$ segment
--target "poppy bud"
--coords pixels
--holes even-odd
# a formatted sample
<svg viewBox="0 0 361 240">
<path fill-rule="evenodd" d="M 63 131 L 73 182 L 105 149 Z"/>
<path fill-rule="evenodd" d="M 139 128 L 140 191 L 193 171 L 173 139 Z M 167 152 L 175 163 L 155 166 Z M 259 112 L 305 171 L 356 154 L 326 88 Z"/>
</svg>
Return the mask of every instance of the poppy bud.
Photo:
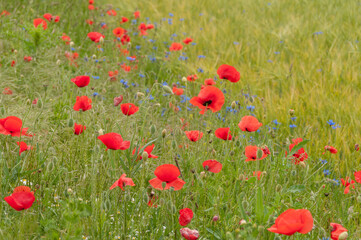
<svg viewBox="0 0 361 240">
<path fill-rule="evenodd" d="M 252 104 L 254 102 L 254 98 L 251 96 L 250 95 L 249 100 Z"/>
<path fill-rule="evenodd" d="M 236 102 L 234 100 L 231 104 L 231 108 L 234 109 L 236 108 Z"/>
<path fill-rule="evenodd" d="M 71 46 L 75 45 L 73 44 L 75 43 L 71 41 L 69 44 Z"/>
<path fill-rule="evenodd" d="M 103 129 L 99 129 L 98 133 L 99 135 L 103 135 L 104 134 Z"/>
<path fill-rule="evenodd" d="M 233 151 L 234 150 L 230 151 L 230 156 L 232 156 L 236 153 Z"/>
<path fill-rule="evenodd" d="M 42 108 L 43 104 L 42 105 L 42 100 L 38 100 L 37 105 L 39 108 Z"/>
<path fill-rule="evenodd" d="M 92 57 L 94 60 L 96 57 L 95 53 Z"/>
<path fill-rule="evenodd" d="M 276 187 L 276 192 L 278 192 L 282 191 L 282 186 L 279 184 L 277 184 Z"/>
<path fill-rule="evenodd" d="M 67 191 L 69 194 L 73 193 L 73 190 L 70 188 L 68 188 Z"/>
<path fill-rule="evenodd" d="M 173 92 L 171 88 L 169 86 L 165 85 L 163 87 L 164 91 L 170 94 L 173 94 Z"/>
<path fill-rule="evenodd" d="M 156 129 L 154 125 L 151 125 L 150 130 L 151 134 L 154 134 L 156 131 Z"/>
<path fill-rule="evenodd" d="M 358 151 L 359 151 L 359 144 L 355 144 L 355 150 Z"/>
<path fill-rule="evenodd" d="M 59 58 L 56 63 L 58 65 L 62 64 L 61 63 L 61 60 Z"/>
<path fill-rule="evenodd" d="M 167 131 L 168 130 L 164 129 L 162 131 L 162 137 L 165 138 Z"/>
<path fill-rule="evenodd" d="M 176 148 L 176 143 L 173 139 L 172 143 L 172 147 L 175 148 Z"/>
<path fill-rule="evenodd" d="M 183 82 L 187 82 L 187 78 L 185 77 L 183 77 L 182 80 Z"/>
<path fill-rule="evenodd" d="M 74 123 L 73 119 L 71 117 L 68 121 L 68 125 L 69 127 L 73 127 Z"/>
<path fill-rule="evenodd" d="M 290 116 L 293 116 L 295 111 L 296 110 L 290 109 L 289 108 L 289 112 Z"/>
<path fill-rule="evenodd" d="M 154 106 L 159 107 L 161 106 L 160 103 L 156 103 L 155 105 L 154 103 Z"/>
<path fill-rule="evenodd" d="M 147 159 L 149 155 L 148 154 L 145 150 L 142 154 L 142 158 L 143 160 Z"/>
<path fill-rule="evenodd" d="M 200 173 L 200 177 L 204 178 L 206 173 L 203 171 Z"/>
<path fill-rule="evenodd" d="M 162 182 L 162 188 L 164 189 L 166 186 L 166 182 Z"/>
<path fill-rule="evenodd" d="M 347 232 L 343 232 L 339 235 L 338 239 L 340 240 L 344 240 L 347 239 L 348 235 L 348 233 Z"/>
<path fill-rule="evenodd" d="M 16 48 L 14 51 L 15 55 L 17 52 Z"/>
<path fill-rule="evenodd" d="M 219 220 L 219 216 L 217 215 L 215 215 L 212 219 L 213 222 L 215 222 Z"/>
<path fill-rule="evenodd" d="M 260 225 L 259 227 L 258 225 L 258 231 L 260 232 L 264 231 L 265 227 L 264 229 L 264 226 Z"/>
<path fill-rule="evenodd" d="M 358 203 L 361 203 L 361 196 L 358 196 L 356 199 Z"/>
<path fill-rule="evenodd" d="M 2 106 L 1 110 L 0 110 L 2 115 L 6 114 L 5 113 L 5 108 L 3 107 Z"/>
<path fill-rule="evenodd" d="M 245 225 L 247 223 L 246 220 L 242 219 L 239 223 L 241 225 Z"/>
</svg>

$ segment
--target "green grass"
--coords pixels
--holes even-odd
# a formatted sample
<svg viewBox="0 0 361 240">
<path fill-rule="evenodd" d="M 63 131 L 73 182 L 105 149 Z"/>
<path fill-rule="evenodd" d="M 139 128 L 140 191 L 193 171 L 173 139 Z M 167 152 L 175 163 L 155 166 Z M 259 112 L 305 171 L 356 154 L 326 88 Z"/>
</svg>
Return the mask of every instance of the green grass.
<svg viewBox="0 0 361 240">
<path fill-rule="evenodd" d="M 199 231 L 201 239 L 288 239 L 266 231 L 278 215 L 289 208 L 308 208 L 314 217 L 314 229 L 307 235 L 296 234 L 290 239 L 319 239 L 330 236 L 329 222 L 339 223 L 349 230 L 349 239 L 361 239 L 360 222 L 360 185 L 356 183 L 350 194 L 344 195 L 344 187 L 334 185 L 330 179 L 353 177 L 353 172 L 361 170 L 360 153 L 354 150 L 355 144 L 360 144 L 361 118 L 361 83 L 359 79 L 361 26 L 360 3 L 356 1 L 297 0 L 291 1 L 234 0 L 228 1 L 187 0 L 183 1 L 135 1 L 95 0 L 96 11 L 89 11 L 87 1 L 0 0 L 0 12 L 7 9 L 12 15 L 0 17 L 0 93 L 7 86 L 13 91 L 13 95 L 0 95 L 0 118 L 17 115 L 35 136 L 31 138 L 21 137 L 22 141 L 34 146 L 34 150 L 18 155 L 17 138 L 0 135 L 0 157 L 1 199 L 11 194 L 14 188 L 25 183 L 35 191 L 36 203 L 29 209 L 18 213 L 4 201 L 0 200 L 0 239 L 82 239 L 159 239 L 180 239 L 178 219 L 180 209 L 187 207 L 192 209 L 195 215 L 188 227 Z M 160 83 L 186 85 L 185 94 L 189 97 L 197 95 L 204 79 L 213 78 L 220 64 L 233 64 L 241 74 L 241 81 L 235 84 L 218 81 L 216 86 L 227 91 L 225 104 L 220 112 L 225 121 L 218 119 L 218 113 L 200 115 L 198 109 L 187 111 L 188 103 L 182 103 L 179 96 L 162 96 L 167 93 Z M 113 43 L 112 29 L 119 26 L 121 15 L 133 19 L 133 12 L 138 9 L 142 15 L 137 25 L 124 24 L 133 42 L 129 46 L 130 56 L 138 56 L 138 69 L 124 74 L 118 63 L 128 62 Z M 148 182 L 157 166 L 167 163 L 175 164 L 175 158 L 179 163 L 186 185 L 178 192 L 153 190 Z M 304 146 L 309 156 L 304 167 L 292 164 L 284 155 L 292 139 L 298 137 L 311 140 Z M 97 138 L 101 129 L 104 133 L 118 132 L 133 145 L 126 151 L 105 151 L 105 147 Z M 260 133 L 242 133 L 237 125 L 242 117 L 249 114 L 248 105 L 255 106 L 254 114 L 263 124 Z M 188 61 L 179 61 L 180 53 L 172 53 L 167 60 L 164 56 L 172 34 L 177 34 L 173 41 L 180 42 L 186 37 L 192 37 L 197 44 L 184 47 Z M 245 162 L 244 149 L 247 145 L 267 145 L 272 154 L 262 161 Z M 137 162 L 132 154 L 134 147 L 144 146 L 144 141 L 156 141 L 153 153 L 160 158 Z M 141 106 L 139 112 L 129 117 L 124 116 L 118 107 L 113 107 L 113 98 L 121 94 L 125 101 Z M 47 12 L 60 16 L 60 23 L 49 23 L 46 31 L 33 28 L 32 21 Z M 95 92 L 100 95 L 92 98 L 92 110 L 77 113 L 72 109 L 77 96 L 91 96 Z M 78 67 L 71 66 L 64 53 L 71 49 L 60 38 L 63 32 L 72 38 L 74 50 L 79 53 Z M 202 175 L 202 161 L 214 158 L 224 165 L 220 173 Z M 124 172 L 135 181 L 136 187 L 126 187 L 126 191 L 108 189 Z M 182 130 L 181 117 L 189 123 L 189 130 L 200 130 L 205 134 L 200 141 L 193 143 L 188 140 Z M 156 26 L 145 39 L 131 34 L 146 17 Z M 214 130 L 220 127 L 229 127 L 238 140 L 226 142 L 214 137 Z M 91 31 L 101 31 L 106 37 L 100 52 L 86 36 Z M 87 88 L 78 89 L 69 79 L 86 74 L 95 76 Z M 73 134 L 73 122 L 85 125 L 87 129 L 79 137 Z M 158 208 L 152 208 L 147 205 L 151 191 L 158 197 Z M 244 180 L 256 170 L 264 171 L 262 180 Z M 239 101 L 240 112 L 234 114 L 226 111 L 233 101 Z M 339 149 L 337 155 L 323 154 L 325 145 L 331 145 Z M 108 71 L 120 70 L 117 82 L 109 82 Z M 182 77 L 197 73 L 199 79 L 195 82 L 182 82 Z M 183 109 L 175 114 L 169 107 L 169 101 Z M 330 118 L 342 127 L 333 130 L 327 123 Z M 105 12 L 112 8 L 117 10 L 117 17 L 110 17 Z M 297 119 L 292 121 L 288 110 L 294 108 Z M 23 56 L 33 56 L 33 61 L 24 63 Z M 130 87 L 125 89 L 120 79 L 128 80 Z M 174 13 L 173 24 L 168 24 L 169 13 Z M 273 131 L 275 118 L 282 124 Z M 86 25 L 86 19 L 93 19 L 94 26 Z M 36 107 L 31 104 L 34 98 L 40 98 Z M 211 222 L 214 215 L 220 216 L 219 222 Z M 105 22 L 109 29 L 101 29 L 100 22 Z M 239 225 L 240 219 L 246 219 L 247 225 Z M 135 99 L 138 91 L 146 95 Z M 323 172 L 326 168 L 331 174 L 325 177 Z M 151 62 L 148 56 L 156 57 L 156 62 Z M 167 130 L 166 137 L 162 137 L 163 128 Z M 319 159 L 328 159 L 324 166 Z M 288 126 L 293 123 L 298 126 L 293 129 Z M 12 60 L 16 61 L 15 67 L 10 66 Z M 258 97 L 245 97 L 246 93 Z M 147 100 L 151 94 L 155 100 Z"/>
</svg>

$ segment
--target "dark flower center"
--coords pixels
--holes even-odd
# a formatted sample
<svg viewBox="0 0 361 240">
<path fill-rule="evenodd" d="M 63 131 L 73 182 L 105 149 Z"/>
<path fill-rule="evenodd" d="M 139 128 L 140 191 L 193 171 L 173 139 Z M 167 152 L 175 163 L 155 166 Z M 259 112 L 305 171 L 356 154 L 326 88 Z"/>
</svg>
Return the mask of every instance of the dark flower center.
<svg viewBox="0 0 361 240">
<path fill-rule="evenodd" d="M 212 102 L 212 100 L 208 100 L 210 101 L 207 101 L 202 104 L 203 106 L 207 106 L 211 104 Z"/>
</svg>

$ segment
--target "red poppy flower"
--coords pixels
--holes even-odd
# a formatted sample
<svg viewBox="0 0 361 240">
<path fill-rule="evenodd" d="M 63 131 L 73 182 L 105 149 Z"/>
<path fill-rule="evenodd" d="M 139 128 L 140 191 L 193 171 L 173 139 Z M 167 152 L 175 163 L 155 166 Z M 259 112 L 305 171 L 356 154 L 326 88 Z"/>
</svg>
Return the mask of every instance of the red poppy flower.
<svg viewBox="0 0 361 240">
<path fill-rule="evenodd" d="M 20 147 L 19 151 L 19 155 L 21 155 L 22 152 L 27 151 L 33 149 L 33 148 L 32 146 L 28 146 L 25 142 L 21 141 L 22 142 L 17 142 L 18 146 Z"/>
<path fill-rule="evenodd" d="M 354 173 L 355 181 L 361 184 L 361 171 L 355 171 Z"/>
<path fill-rule="evenodd" d="M 50 22 L 52 19 L 52 15 L 49 13 L 47 13 L 43 15 L 44 18 Z"/>
<path fill-rule="evenodd" d="M 207 109 L 211 109 L 213 113 L 214 112 L 220 111 L 225 101 L 225 98 L 223 92 L 217 88 L 213 86 L 206 86 L 205 88 L 201 89 L 197 97 L 193 97 L 189 102 L 195 106 L 197 106 L 200 110 L 201 108 L 200 114 L 204 114 L 207 110 Z"/>
<path fill-rule="evenodd" d="M 12 95 L 13 93 L 11 89 L 7 87 L 5 88 L 4 89 L 2 93 L 5 95 Z"/>
<path fill-rule="evenodd" d="M 188 45 L 188 44 L 192 42 L 193 40 L 194 39 L 188 37 L 184 39 L 183 42 L 183 43 Z"/>
<path fill-rule="evenodd" d="M 31 56 L 24 56 L 24 61 L 29 62 L 33 59 L 32 58 Z"/>
<path fill-rule="evenodd" d="M 207 160 L 205 161 L 204 161 L 202 165 L 203 165 L 203 168 L 207 171 L 215 173 L 219 173 L 222 169 L 222 164 L 215 160 Z"/>
<path fill-rule="evenodd" d="M 147 30 L 152 29 L 154 29 L 154 25 L 152 24 L 147 24 L 146 27 Z"/>
<path fill-rule="evenodd" d="M 109 16 L 116 16 L 117 14 L 115 10 L 108 10 L 107 13 Z"/>
<path fill-rule="evenodd" d="M 16 63 L 14 60 L 11 62 L 11 67 L 14 67 Z"/>
<path fill-rule="evenodd" d="M 194 131 L 185 131 L 186 136 L 187 136 L 190 141 L 195 142 L 201 139 L 203 135 L 203 133 L 197 130 L 192 130 Z"/>
<path fill-rule="evenodd" d="M 20 135 L 22 135 L 32 137 L 32 135 L 26 133 L 28 129 L 29 128 L 22 128 L 22 120 L 17 117 L 13 116 L 8 116 L 8 117 L 1 119 L 0 120 L 0 134 L 7 135 L 15 136 L 16 137 L 20 137 Z"/>
<path fill-rule="evenodd" d="M 324 148 L 325 150 L 330 152 L 332 154 L 336 154 L 337 153 L 337 149 L 331 146 L 325 146 Z M 325 153 L 326 152 L 322 153 L 325 154 Z"/>
<path fill-rule="evenodd" d="M 122 174 L 120 178 L 115 182 L 114 183 L 109 189 L 111 190 L 117 187 L 118 185 L 124 192 L 124 187 L 128 185 L 129 186 L 135 186 L 135 185 L 132 179 L 131 178 L 127 178 L 126 175 L 127 174 Z"/>
<path fill-rule="evenodd" d="M 179 95 L 178 96 L 183 94 L 184 92 L 184 90 L 180 88 L 175 87 L 174 86 L 172 90 L 175 95 Z"/>
<path fill-rule="evenodd" d="M 86 96 L 77 96 L 76 98 L 76 102 L 73 107 L 73 108 L 75 111 L 79 111 L 80 109 L 84 111 L 86 111 L 92 108 L 92 104 L 91 106 L 92 100 Z"/>
<path fill-rule="evenodd" d="M 254 170 L 253 175 L 255 178 L 256 176 L 258 180 L 260 180 L 263 172 L 261 171 L 257 171 L 255 172 Z"/>
<path fill-rule="evenodd" d="M 116 37 L 120 37 L 119 38 L 123 36 L 126 32 L 123 28 L 119 27 L 118 27 L 114 29 L 113 28 L 113 33 Z"/>
<path fill-rule="evenodd" d="M 230 132 L 230 128 L 219 128 L 215 131 L 215 135 L 218 139 L 219 138 L 223 140 L 232 140 L 232 137 Z"/>
<path fill-rule="evenodd" d="M 341 239 L 343 240 L 347 238 L 348 236 L 347 231 L 349 231 L 340 224 L 336 223 L 330 223 L 331 228 L 332 226 L 331 235 L 331 239 L 333 240 L 337 240 Z M 341 235 L 344 238 L 340 238 Z"/>
<path fill-rule="evenodd" d="M 125 34 L 126 35 L 123 35 L 121 39 L 121 43 L 124 45 L 129 42 L 131 41 L 129 40 L 131 40 L 129 36 Z M 126 49 L 122 50 L 124 51 L 124 55 L 127 51 Z M 129 55 L 129 52 L 128 53 Z"/>
<path fill-rule="evenodd" d="M 221 80 L 222 79 L 226 79 L 230 81 L 231 82 L 238 82 L 240 79 L 240 74 L 233 66 L 227 65 L 223 64 L 225 65 L 222 65 L 218 68 L 217 73 Z"/>
<path fill-rule="evenodd" d="M 113 101 L 114 106 L 118 106 L 123 100 L 123 96 L 121 95 L 119 96 L 114 98 Z"/>
<path fill-rule="evenodd" d="M 71 38 L 64 33 L 63 33 L 62 37 L 61 37 L 64 42 L 68 45 L 70 44 Z"/>
<path fill-rule="evenodd" d="M 198 80 L 198 76 L 195 74 L 187 76 L 187 80 L 192 82 L 196 80 L 197 78 Z"/>
<path fill-rule="evenodd" d="M 204 82 L 205 85 L 214 85 L 217 83 L 212 79 L 206 79 Z"/>
<path fill-rule="evenodd" d="M 32 105 L 36 105 L 38 102 L 38 98 L 36 98 L 32 101 Z"/>
<path fill-rule="evenodd" d="M 0 15 L 1 16 L 5 15 L 3 16 L 9 16 L 10 14 L 11 13 L 5 10 L 3 10 Z"/>
<path fill-rule="evenodd" d="M 182 226 L 184 226 L 188 225 L 191 221 L 193 217 L 193 212 L 192 210 L 188 208 L 184 208 L 184 209 L 179 210 L 179 215 L 180 213 L 179 220 L 179 224 Z"/>
<path fill-rule="evenodd" d="M 111 132 L 100 136 L 98 136 L 98 139 L 102 141 L 106 146 L 107 147 L 106 152 L 108 149 L 115 150 L 125 150 L 129 148 L 130 146 L 130 141 L 123 141 L 123 139 L 120 134 Z"/>
<path fill-rule="evenodd" d="M 88 38 L 89 38 L 94 42 L 98 43 L 102 37 L 104 40 L 105 36 L 100 33 L 96 32 L 90 32 L 89 34 L 88 32 L 88 36 L 87 34 Z"/>
<path fill-rule="evenodd" d="M 3 199 L 11 206 L 11 207 L 17 211 L 19 211 L 30 208 L 35 200 L 34 194 L 29 187 L 25 186 L 20 186 L 15 188 L 11 196 L 8 196 Z"/>
<path fill-rule="evenodd" d="M 355 181 L 350 179 L 349 177 L 346 177 L 346 179 L 341 178 L 341 181 L 342 185 L 346 187 L 344 191 L 344 194 L 348 194 L 350 190 L 350 188 L 351 186 L 354 190 L 355 188 L 354 184 L 355 182 Z"/>
<path fill-rule="evenodd" d="M 89 19 L 87 19 L 86 22 L 88 25 L 92 25 L 93 23 L 93 21 Z"/>
<path fill-rule="evenodd" d="M 74 83 L 80 88 L 84 87 L 88 85 L 90 81 L 90 77 L 88 76 L 78 76 L 76 77 L 71 79 L 72 82 Z"/>
<path fill-rule="evenodd" d="M 288 209 L 280 215 L 278 217 L 276 220 L 274 225 L 269 228 L 268 227 L 268 231 L 280 234 L 287 235 L 292 235 L 298 232 L 302 234 L 305 234 L 311 231 L 313 227 L 313 218 L 309 210 L 303 209 Z"/>
<path fill-rule="evenodd" d="M 263 148 L 263 149 L 256 146 L 247 146 L 245 149 L 245 156 L 248 158 L 244 161 L 252 161 L 261 160 L 267 157 L 269 154 L 270 153 L 268 148 L 267 147 Z M 257 158 L 258 149 L 262 151 L 262 156 L 261 158 Z"/>
<path fill-rule="evenodd" d="M 139 30 L 141 35 L 147 35 L 146 29 L 147 31 L 147 25 L 145 23 L 141 23 L 138 27 L 138 31 Z"/>
<path fill-rule="evenodd" d="M 156 178 L 149 180 L 149 182 L 154 189 L 164 190 L 170 189 L 170 187 L 173 187 L 175 191 L 182 189 L 182 188 L 185 183 L 182 179 L 181 179 L 177 177 L 181 174 L 180 173 L 179 169 L 175 166 L 171 164 L 166 164 L 159 166 L 155 169 L 154 173 L 156 176 Z M 165 188 L 163 189 L 163 181 L 165 184 Z"/>
<path fill-rule="evenodd" d="M 158 197 L 153 195 L 152 193 L 149 197 L 149 199 L 147 204 L 150 208 L 151 207 L 157 208 L 157 205 L 154 203 L 157 201 Z"/>
<path fill-rule="evenodd" d="M 182 50 L 183 47 L 182 44 L 178 43 L 172 43 L 170 47 L 169 48 L 170 51 L 178 51 Z"/>
<path fill-rule="evenodd" d="M 52 18 L 54 19 L 54 22 L 59 22 L 60 20 L 60 16 L 56 16 Z"/>
<path fill-rule="evenodd" d="M 74 134 L 77 135 L 81 135 L 79 134 L 83 133 L 84 130 L 86 130 L 86 126 L 81 125 L 76 123 L 74 123 Z"/>
<path fill-rule="evenodd" d="M 140 12 L 139 11 L 135 11 L 134 14 L 135 19 L 139 18 L 140 16 Z"/>
<path fill-rule="evenodd" d="M 140 108 L 135 105 L 131 103 L 124 103 L 126 104 L 121 104 L 121 110 L 124 115 L 129 116 L 135 114 L 137 112 L 138 112 L 139 109 Z"/>
<path fill-rule="evenodd" d="M 148 156 L 148 158 L 158 158 L 158 156 L 154 155 L 151 153 L 153 150 L 155 146 L 153 143 L 152 145 L 150 145 L 144 148 L 144 152 L 147 152 Z M 141 154 L 139 154 L 139 151 L 143 148 L 141 147 L 140 147 L 137 152 L 138 156 L 138 160 L 141 160 L 142 158 Z M 135 148 L 132 153 L 134 156 L 136 149 L 136 148 Z"/>
<path fill-rule="evenodd" d="M 291 160 L 294 161 L 295 164 L 299 164 L 299 163 L 304 161 L 308 158 L 308 154 L 305 152 L 304 148 L 300 148 L 292 157 Z M 289 145 L 289 150 L 290 152 L 293 148 L 295 146 L 304 140 L 302 138 L 298 138 L 296 139 L 292 139 L 292 141 L 293 143 Z M 287 157 L 287 153 L 286 151 L 286 155 Z"/>
<path fill-rule="evenodd" d="M 242 131 L 253 132 L 258 130 L 263 124 L 258 121 L 257 118 L 256 118 L 252 116 L 244 116 L 241 120 L 238 125 L 239 127 Z"/>
<path fill-rule="evenodd" d="M 129 21 L 129 19 L 125 17 L 122 17 L 122 21 L 119 23 L 124 23 Z"/>
<path fill-rule="evenodd" d="M 188 228 L 182 228 L 181 227 L 180 232 L 183 238 L 187 239 L 188 240 L 195 240 L 199 238 L 199 232 L 197 230 L 193 230 Z"/>
<path fill-rule="evenodd" d="M 36 28 L 40 25 L 42 26 L 44 30 L 47 28 L 47 22 L 44 20 L 40 18 L 36 18 L 38 19 L 34 19 L 33 22 L 34 27 Z"/>
<path fill-rule="evenodd" d="M 93 4 L 94 2 L 94 0 L 89 0 L 89 4 Z"/>
</svg>

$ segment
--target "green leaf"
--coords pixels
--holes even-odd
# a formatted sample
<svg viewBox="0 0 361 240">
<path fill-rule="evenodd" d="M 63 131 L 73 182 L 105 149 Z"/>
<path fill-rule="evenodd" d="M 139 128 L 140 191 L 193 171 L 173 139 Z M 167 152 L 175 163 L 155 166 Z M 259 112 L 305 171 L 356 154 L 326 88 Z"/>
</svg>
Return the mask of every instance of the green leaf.
<svg viewBox="0 0 361 240">
<path fill-rule="evenodd" d="M 296 153 L 299 149 L 303 148 L 310 140 L 306 139 L 307 140 L 304 140 L 293 147 L 289 154 L 291 156 Z"/>
<path fill-rule="evenodd" d="M 215 232 L 211 229 L 210 228 L 206 228 L 207 231 L 211 234 L 217 239 L 221 239 L 221 237 Z"/>
<path fill-rule="evenodd" d="M 305 186 L 303 185 L 294 185 L 290 187 L 290 189 L 289 187 L 287 191 L 292 193 L 301 192 L 305 190 Z"/>
</svg>

